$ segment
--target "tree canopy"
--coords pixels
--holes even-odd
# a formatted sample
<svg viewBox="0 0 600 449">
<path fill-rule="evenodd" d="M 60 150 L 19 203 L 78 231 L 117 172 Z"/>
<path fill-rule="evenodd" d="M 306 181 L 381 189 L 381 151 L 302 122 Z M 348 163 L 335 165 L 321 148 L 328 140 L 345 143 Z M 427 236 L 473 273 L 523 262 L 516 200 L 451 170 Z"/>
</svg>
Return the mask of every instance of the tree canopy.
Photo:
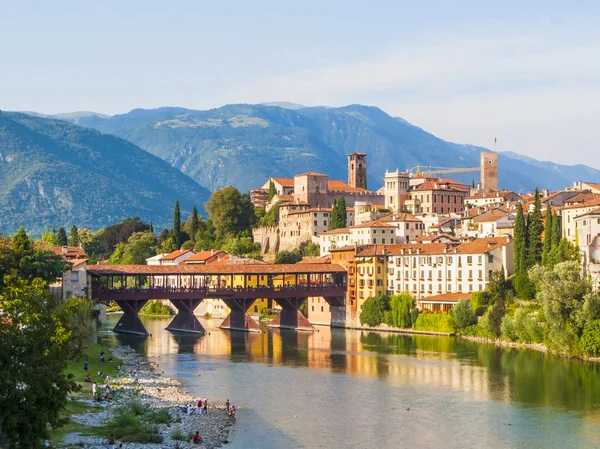
<svg viewBox="0 0 600 449">
<path fill-rule="evenodd" d="M 211 196 L 205 206 L 208 212 L 213 225 L 216 238 L 223 239 L 235 236 L 241 232 L 246 231 L 250 231 L 256 220 L 255 213 L 248 194 L 241 194 L 236 188 L 229 186 L 216 191 Z"/>
</svg>

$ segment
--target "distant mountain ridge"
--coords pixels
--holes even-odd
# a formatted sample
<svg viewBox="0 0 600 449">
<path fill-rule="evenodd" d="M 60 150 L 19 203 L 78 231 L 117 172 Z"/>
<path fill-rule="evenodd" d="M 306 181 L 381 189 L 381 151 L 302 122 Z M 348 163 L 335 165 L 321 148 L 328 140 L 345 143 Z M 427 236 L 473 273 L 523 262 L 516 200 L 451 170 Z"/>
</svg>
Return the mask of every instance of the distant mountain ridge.
<svg viewBox="0 0 600 449">
<path fill-rule="evenodd" d="M 332 178 L 347 179 L 347 154 L 357 151 L 368 154 L 368 182 L 370 188 L 379 189 L 386 170 L 405 169 L 416 166 L 467 167 L 479 167 L 480 151 L 489 151 L 480 147 L 447 142 L 397 117 L 393 117 L 376 107 L 353 105 L 338 108 L 289 106 L 284 101 L 276 104 L 233 104 L 210 110 L 200 111 L 174 107 L 165 107 L 151 110 L 135 109 L 128 113 L 107 117 L 93 115 L 78 118 L 77 123 L 126 139 L 168 162 L 212 191 L 231 184 L 243 191 L 259 186 L 271 176 L 290 177 L 301 172 L 314 171 L 325 173 Z M 600 171 L 583 165 L 570 166 L 538 161 L 511 153 L 499 153 L 499 187 L 517 191 L 529 191 L 538 186 L 557 190 L 570 185 L 576 180 L 600 181 Z M 449 175 L 468 184 L 479 181 L 479 172 Z"/>
<path fill-rule="evenodd" d="M 201 211 L 210 194 L 210 192 L 167 163 L 125 140 L 58 120 L 17 113 L 0 112 L 0 212 L 0 232 L 12 234 L 21 226 L 37 235 L 53 226 L 70 226 L 89 227 L 95 230 L 120 221 L 131 216 L 137 216 L 147 221 L 152 220 L 157 228 L 172 224 L 174 202 L 180 200 L 184 219 L 195 204 Z"/>
</svg>

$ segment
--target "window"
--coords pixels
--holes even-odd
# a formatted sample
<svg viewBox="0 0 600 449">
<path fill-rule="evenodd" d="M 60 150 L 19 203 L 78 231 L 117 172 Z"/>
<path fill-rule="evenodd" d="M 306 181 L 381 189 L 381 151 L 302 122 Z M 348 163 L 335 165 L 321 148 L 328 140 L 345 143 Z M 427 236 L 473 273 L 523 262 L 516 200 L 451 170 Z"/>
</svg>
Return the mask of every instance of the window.
<svg viewBox="0 0 600 449">
<path fill-rule="evenodd" d="M 311 311 L 314 312 L 314 306 L 313 304 L 312 309 Z"/>
<path fill-rule="evenodd" d="M 379 265 L 377 268 L 377 274 L 381 274 L 381 268 Z"/>
<path fill-rule="evenodd" d="M 469 270 L 469 274 L 468 272 L 469 276 L 468 279 L 472 279 L 473 277 L 473 270 Z"/>
<path fill-rule="evenodd" d="M 472 264 L 473 261 L 472 258 L 473 260 L 472 256 L 467 256 L 467 262 L 468 264 Z"/>
<path fill-rule="evenodd" d="M 447 278 L 450 279 L 451 279 L 451 270 L 448 270 L 447 273 Z"/>
<path fill-rule="evenodd" d="M 492 254 L 488 254 L 488 263 L 490 263 L 490 264 L 494 262 L 494 256 Z"/>
<path fill-rule="evenodd" d="M 376 286 L 377 285 L 378 286 L 382 286 L 382 280 L 378 279 L 377 282 Z"/>
<path fill-rule="evenodd" d="M 368 280 L 368 286 L 371 287 L 373 286 L 373 280 L 369 279 L 371 280 Z"/>
<path fill-rule="evenodd" d="M 478 257 L 478 264 L 482 264 L 482 261 L 483 257 L 484 256 L 480 255 Z"/>
<path fill-rule="evenodd" d="M 78 271 L 72 271 L 71 274 L 71 281 L 76 282 L 80 281 L 79 280 L 79 275 Z"/>
<path fill-rule="evenodd" d="M 324 308 L 322 305 L 321 307 L 321 312 L 325 311 L 324 310 Z"/>
<path fill-rule="evenodd" d="M 387 239 L 383 238 L 382 239 L 382 244 L 385 244 L 387 242 L 385 240 Z"/>
<path fill-rule="evenodd" d="M 483 271 L 481 270 L 479 270 L 478 273 L 478 278 L 481 279 L 482 279 L 482 278 L 483 274 L 482 276 Z"/>
<path fill-rule="evenodd" d="M 319 225 L 317 224 L 317 220 L 314 220 L 314 226 L 315 226 Z"/>
</svg>

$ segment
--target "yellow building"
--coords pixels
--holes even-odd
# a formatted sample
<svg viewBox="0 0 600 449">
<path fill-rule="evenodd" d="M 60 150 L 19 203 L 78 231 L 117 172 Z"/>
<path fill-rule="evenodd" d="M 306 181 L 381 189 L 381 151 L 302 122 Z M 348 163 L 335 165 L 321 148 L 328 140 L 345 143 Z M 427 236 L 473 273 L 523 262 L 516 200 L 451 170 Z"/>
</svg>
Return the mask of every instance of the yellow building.
<svg viewBox="0 0 600 449">
<path fill-rule="evenodd" d="M 357 288 L 357 314 L 360 314 L 365 300 L 370 297 L 387 293 L 387 258 L 385 245 L 370 245 L 358 249 L 355 257 Z"/>
</svg>

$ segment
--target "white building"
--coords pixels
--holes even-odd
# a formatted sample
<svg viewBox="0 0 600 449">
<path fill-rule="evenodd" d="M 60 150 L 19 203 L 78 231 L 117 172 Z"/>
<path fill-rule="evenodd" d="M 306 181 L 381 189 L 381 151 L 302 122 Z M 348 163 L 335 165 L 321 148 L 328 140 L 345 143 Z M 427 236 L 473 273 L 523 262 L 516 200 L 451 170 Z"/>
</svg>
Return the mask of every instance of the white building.
<svg viewBox="0 0 600 449">
<path fill-rule="evenodd" d="M 600 206 L 590 211 L 578 216 L 574 220 L 578 238 L 578 245 L 582 254 L 582 263 L 583 269 L 587 271 L 590 275 L 595 288 L 597 291 L 600 287 Z"/>
</svg>

